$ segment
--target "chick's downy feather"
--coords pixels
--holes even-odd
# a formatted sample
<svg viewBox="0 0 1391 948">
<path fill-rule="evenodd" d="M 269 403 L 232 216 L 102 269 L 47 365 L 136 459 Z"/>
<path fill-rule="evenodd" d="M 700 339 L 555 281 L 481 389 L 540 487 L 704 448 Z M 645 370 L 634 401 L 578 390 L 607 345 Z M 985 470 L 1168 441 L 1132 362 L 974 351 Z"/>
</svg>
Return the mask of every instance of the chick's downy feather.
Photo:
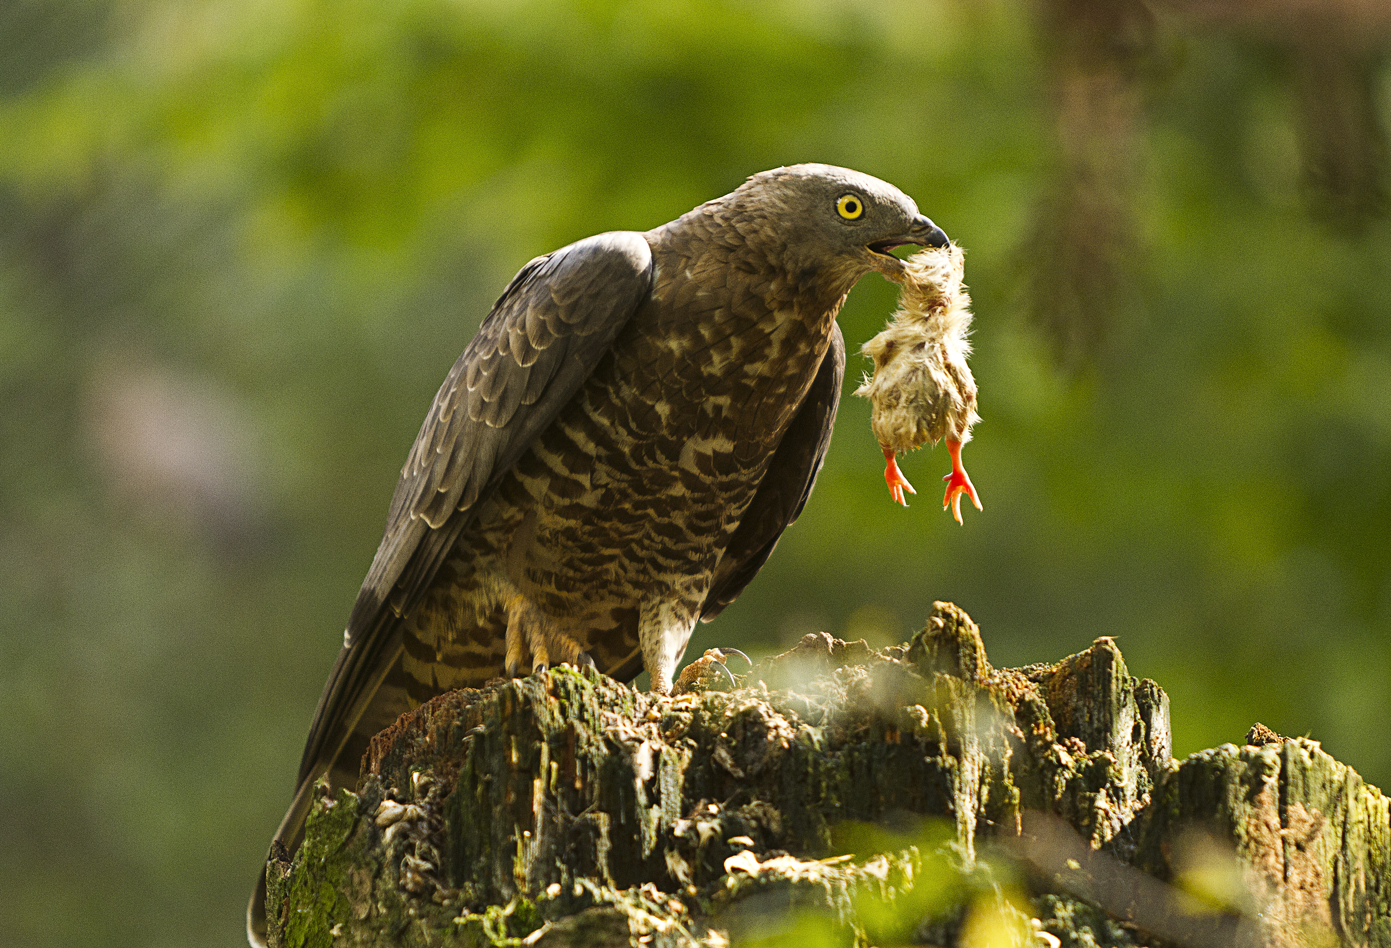
<svg viewBox="0 0 1391 948">
<path fill-rule="evenodd" d="M 872 427 L 888 461 L 886 477 L 895 500 L 904 502 L 903 489 L 914 492 L 897 468 L 894 455 L 946 439 L 954 463 L 944 507 L 956 500 L 955 512 L 959 521 L 959 497 L 965 492 L 980 509 L 980 503 L 959 461 L 960 446 L 971 439 L 971 428 L 977 421 L 977 386 L 967 363 L 971 317 L 969 296 L 962 282 L 964 254 L 954 243 L 944 248 L 923 250 L 906 260 L 904 271 L 895 277 L 901 286 L 899 306 L 887 327 L 863 346 L 862 352 L 874 361 L 874 372 L 855 392 L 872 402 Z"/>
</svg>

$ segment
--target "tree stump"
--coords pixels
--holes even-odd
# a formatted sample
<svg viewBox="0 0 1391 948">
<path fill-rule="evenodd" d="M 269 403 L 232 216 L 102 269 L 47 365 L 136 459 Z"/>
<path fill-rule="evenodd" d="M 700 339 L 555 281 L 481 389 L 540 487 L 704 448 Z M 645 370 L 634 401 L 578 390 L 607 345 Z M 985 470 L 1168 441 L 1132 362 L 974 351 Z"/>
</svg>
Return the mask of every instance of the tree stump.
<svg viewBox="0 0 1391 948">
<path fill-rule="evenodd" d="M 993 669 L 973 620 L 952 604 L 938 602 L 927 626 L 906 645 L 877 650 L 820 633 L 756 667 L 731 691 L 716 690 L 728 676 L 708 675 L 676 698 L 639 693 L 590 670 L 565 668 L 441 696 L 402 718 L 372 741 L 357 792 L 321 793 L 309 818 L 305 842 L 293 860 L 272 856 L 269 873 L 270 946 L 664 946 L 785 945 L 1276 946 L 1391 945 L 1391 816 L 1385 796 L 1311 742 L 1253 728 L 1245 746 L 1226 745 L 1173 761 L 1166 694 L 1152 681 L 1132 679 L 1110 638 L 1053 665 Z"/>
</svg>

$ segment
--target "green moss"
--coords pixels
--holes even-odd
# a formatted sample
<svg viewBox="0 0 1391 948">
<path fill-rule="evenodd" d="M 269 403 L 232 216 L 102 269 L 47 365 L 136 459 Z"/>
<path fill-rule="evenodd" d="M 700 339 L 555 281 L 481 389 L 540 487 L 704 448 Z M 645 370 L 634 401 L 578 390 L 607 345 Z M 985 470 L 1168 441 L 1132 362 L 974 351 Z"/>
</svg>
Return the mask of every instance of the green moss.
<svg viewBox="0 0 1391 948">
<path fill-rule="evenodd" d="M 341 789 L 333 799 L 317 798 L 308 816 L 305 841 L 296 856 L 284 885 L 276 890 L 288 897 L 288 908 L 281 937 L 283 948 L 329 948 L 334 944 L 333 929 L 337 922 L 350 918 L 355 903 L 370 897 L 369 868 L 376 860 L 355 836 L 359 821 L 358 796 Z"/>
<path fill-rule="evenodd" d="M 1035 905 L 1044 930 L 1058 937 L 1063 948 L 1134 948 L 1139 944 L 1128 930 L 1094 905 L 1063 895 L 1045 894 L 1036 900 Z"/>
<path fill-rule="evenodd" d="M 535 904 L 529 900 L 520 897 L 514 899 L 504 906 L 490 905 L 479 913 L 465 912 L 454 919 L 451 943 L 469 948 L 516 948 L 525 944 L 525 939 L 543 925 L 543 921 Z"/>
</svg>

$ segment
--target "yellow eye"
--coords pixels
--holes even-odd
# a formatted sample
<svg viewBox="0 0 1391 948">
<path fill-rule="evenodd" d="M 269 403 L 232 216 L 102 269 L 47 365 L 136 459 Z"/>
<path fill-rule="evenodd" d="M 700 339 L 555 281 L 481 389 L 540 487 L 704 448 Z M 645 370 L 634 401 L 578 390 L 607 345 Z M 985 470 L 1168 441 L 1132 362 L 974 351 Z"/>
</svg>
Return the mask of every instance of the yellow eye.
<svg viewBox="0 0 1391 948">
<path fill-rule="evenodd" d="M 862 200 L 856 194 L 844 194 L 837 199 L 836 206 L 839 215 L 846 220 L 855 220 L 862 216 L 864 209 Z"/>
</svg>

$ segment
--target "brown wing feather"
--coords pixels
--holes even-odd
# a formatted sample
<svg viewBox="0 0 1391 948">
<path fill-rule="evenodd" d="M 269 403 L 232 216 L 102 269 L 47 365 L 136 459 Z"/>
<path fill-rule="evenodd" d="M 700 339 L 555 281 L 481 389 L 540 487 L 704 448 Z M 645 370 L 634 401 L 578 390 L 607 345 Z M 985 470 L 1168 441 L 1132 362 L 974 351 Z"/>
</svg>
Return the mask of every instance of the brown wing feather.
<svg viewBox="0 0 1391 948">
<path fill-rule="evenodd" d="M 590 238 L 528 263 L 514 278 L 446 378 L 424 422 L 398 482 L 384 536 L 349 618 L 344 647 L 315 715 L 300 778 L 312 772 L 334 730 L 340 716 L 362 702 L 360 683 L 385 673 L 377 657 L 395 658 L 389 630 L 422 596 L 478 502 L 498 476 L 509 468 L 574 394 L 651 291 L 651 251 L 641 234 L 611 233 Z"/>
<path fill-rule="evenodd" d="M 393 497 L 384 536 L 349 617 L 344 643 L 314 715 L 299 773 L 296 798 L 277 833 L 276 841 L 298 843 L 308 807 L 310 784 L 333 766 L 402 649 L 398 619 L 418 601 L 482 498 L 567 403 L 609 349 L 616 336 L 650 295 L 653 279 L 652 252 L 641 233 L 617 232 L 591 237 L 528 263 L 512 280 L 446 378 L 412 448 Z M 264 875 L 249 908 L 248 927 L 253 934 L 264 931 Z"/>
</svg>

